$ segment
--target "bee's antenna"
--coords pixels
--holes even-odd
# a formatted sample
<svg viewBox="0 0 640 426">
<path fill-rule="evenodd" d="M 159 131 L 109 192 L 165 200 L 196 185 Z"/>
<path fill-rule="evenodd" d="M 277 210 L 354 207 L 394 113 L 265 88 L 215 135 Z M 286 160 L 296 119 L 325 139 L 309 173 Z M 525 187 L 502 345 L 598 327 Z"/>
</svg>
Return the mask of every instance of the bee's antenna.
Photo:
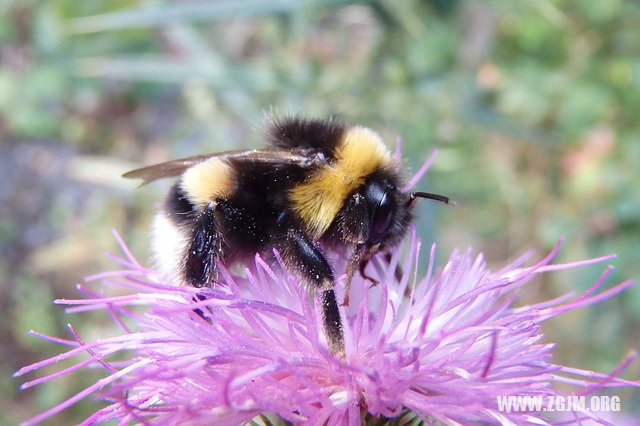
<svg viewBox="0 0 640 426">
<path fill-rule="evenodd" d="M 408 204 L 410 206 L 419 198 L 429 199 L 441 202 L 445 204 L 456 205 L 454 201 L 450 200 L 450 198 L 439 194 L 424 192 L 412 192 L 409 199 Z"/>
</svg>

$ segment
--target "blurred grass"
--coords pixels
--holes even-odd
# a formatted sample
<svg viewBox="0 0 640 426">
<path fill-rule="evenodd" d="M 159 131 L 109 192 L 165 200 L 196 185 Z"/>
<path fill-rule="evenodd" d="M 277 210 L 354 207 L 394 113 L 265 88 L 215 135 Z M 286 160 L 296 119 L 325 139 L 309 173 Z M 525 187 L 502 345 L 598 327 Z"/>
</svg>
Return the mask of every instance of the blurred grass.
<svg viewBox="0 0 640 426">
<path fill-rule="evenodd" d="M 134 166 L 198 153 L 260 145 L 258 130 L 265 111 L 339 117 L 377 129 L 389 142 L 403 136 L 408 168 L 413 171 L 434 147 L 441 153 L 421 187 L 452 196 L 460 203 L 455 209 L 423 204 L 418 225 L 423 239 L 438 241 L 442 256 L 458 245 L 484 251 L 495 266 L 531 247 L 543 254 L 563 235 L 567 238 L 559 262 L 618 252 L 614 281 L 640 276 L 640 64 L 640 4 L 623 0 L 499 2 L 429 0 L 329 1 L 260 0 L 159 2 L 107 1 L 19 1 L 0 0 L 0 261 L 2 321 L 1 373 L 8 377 L 21 366 L 59 352 L 60 348 L 24 334 L 32 329 L 66 337 L 65 322 L 69 321 L 51 299 L 77 296 L 72 285 L 86 275 L 114 267 L 102 253 L 116 248 L 110 229 L 119 229 L 140 259 L 148 256 L 148 225 L 164 185 L 134 191 L 135 184 L 120 179 L 120 173 Z M 612 301 L 567 315 L 545 327 L 549 341 L 558 341 L 557 362 L 609 372 L 621 356 L 640 342 L 640 291 L 635 289 Z M 19 380 L 2 381 L 0 405 L 6 424 L 13 424 L 47 408 L 92 382 L 86 377 L 71 376 L 39 389 L 17 391 Z M 547 275 L 540 285 L 530 287 L 522 297 L 529 302 L 588 287 L 602 270 L 598 267 Z M 63 425 L 84 419 L 96 406 L 89 399 L 53 419 Z M 104 317 L 84 315 L 77 331 L 87 337 L 104 331 Z M 623 392 L 623 411 L 640 406 L 639 393 Z M 640 377 L 637 362 L 627 376 Z"/>
</svg>

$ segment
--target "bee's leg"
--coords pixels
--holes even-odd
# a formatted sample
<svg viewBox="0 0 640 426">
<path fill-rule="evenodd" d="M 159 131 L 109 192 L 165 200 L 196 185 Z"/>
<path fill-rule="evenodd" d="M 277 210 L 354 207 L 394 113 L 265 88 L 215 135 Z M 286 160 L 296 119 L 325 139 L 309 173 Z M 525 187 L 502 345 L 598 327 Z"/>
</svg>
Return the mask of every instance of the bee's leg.
<svg viewBox="0 0 640 426">
<path fill-rule="evenodd" d="M 353 251 L 351 256 L 348 262 L 346 270 L 347 274 L 347 278 L 345 284 L 345 292 L 343 301 L 342 306 L 349 306 L 350 285 L 355 274 L 357 268 L 359 268 L 362 276 L 366 278 L 366 277 L 363 273 L 362 265 L 366 265 L 368 259 L 366 256 L 366 248 L 364 244 L 357 244 Z"/>
<path fill-rule="evenodd" d="M 331 352 L 341 358 L 345 357 L 344 339 L 341 318 L 334 290 L 330 289 L 322 292 L 323 320 L 324 330 Z"/>
<path fill-rule="evenodd" d="M 374 278 L 370 276 L 366 273 L 366 268 L 369 263 L 371 259 L 371 254 L 365 252 L 359 259 L 359 272 L 363 279 L 371 282 L 373 287 L 379 284 L 379 281 Z M 397 282 L 401 281 L 403 273 L 402 267 L 398 264 L 396 264 L 394 272 L 394 276 Z M 384 260 L 389 266 L 392 257 L 391 253 L 386 253 L 384 256 Z M 351 263 L 351 259 L 349 265 L 349 267 Z"/>
<path fill-rule="evenodd" d="M 365 270 L 372 256 L 365 257 L 360 265 L 360 272 L 361 276 L 365 279 L 372 282 L 372 285 L 376 286 L 379 282 L 375 279 L 366 274 Z M 402 267 L 398 264 L 396 264 L 394 272 L 394 277 L 397 281 L 401 281 L 403 274 Z M 392 253 L 385 253 L 384 257 L 384 261 L 385 261 L 387 265 L 390 265 L 392 257 Z"/>
<path fill-rule="evenodd" d="M 344 357 L 344 339 L 340 314 L 333 286 L 335 281 L 331 267 L 320 251 L 315 247 L 309 238 L 300 231 L 292 229 L 287 232 L 285 238 L 278 244 L 278 248 L 288 268 L 292 270 L 301 281 L 315 291 L 321 291 L 323 311 L 322 312 L 325 336 L 332 352 L 340 357 Z"/>
<path fill-rule="evenodd" d="M 365 274 L 365 269 L 367 265 L 370 258 L 366 258 L 360 265 L 360 272 L 362 277 L 368 280 L 372 281 L 373 285 L 377 285 L 379 282 Z M 401 282 L 404 273 L 402 268 L 399 263 L 397 263 L 394 270 L 394 277 L 397 282 Z M 390 265 L 392 258 L 392 254 L 389 252 L 385 253 L 383 258 L 387 265 Z M 406 287 L 404 293 L 404 297 L 409 297 L 411 292 L 411 284 L 409 283 Z"/>
<path fill-rule="evenodd" d="M 184 275 L 187 283 L 195 287 L 209 287 L 216 277 L 217 273 L 217 262 L 222 256 L 222 238 L 219 230 L 217 217 L 217 201 L 212 201 L 203 211 L 199 213 L 193 224 L 191 241 L 185 254 L 184 265 Z"/>
<path fill-rule="evenodd" d="M 395 267 L 394 276 L 395 280 L 399 282 L 402 280 L 403 272 L 402 268 L 398 262 Z M 392 256 L 393 255 L 389 252 L 385 254 L 384 258 L 388 266 L 391 262 Z"/>
<path fill-rule="evenodd" d="M 282 255 L 287 267 L 291 269 L 302 281 L 306 285 L 315 290 L 329 290 L 333 288 L 334 282 L 333 272 L 329 264 L 325 258 L 306 235 L 302 231 L 292 229 L 287 231 L 286 237 L 279 243 L 277 247 Z"/>
<path fill-rule="evenodd" d="M 367 256 L 363 259 L 362 260 L 359 265 L 359 272 L 362 277 L 366 280 L 371 282 L 372 286 L 376 286 L 379 282 L 374 278 L 368 275 L 365 270 L 371 258 L 370 254 L 369 256 Z"/>
<path fill-rule="evenodd" d="M 345 283 L 345 295 L 341 306 L 347 306 L 349 303 L 349 291 L 351 282 L 355 273 L 362 262 L 366 262 L 368 255 L 365 244 L 369 236 L 369 215 L 366 201 L 364 196 L 359 192 L 355 192 L 349 196 L 344 205 L 337 215 L 333 225 L 329 231 L 332 239 L 340 241 L 344 241 L 355 244 L 355 247 L 348 262 L 346 270 L 347 274 L 347 279 Z"/>
<path fill-rule="evenodd" d="M 211 324 L 212 322 L 210 317 L 206 315 L 204 311 L 199 308 L 197 308 L 193 310 L 197 315 L 205 321 Z M 200 294 L 196 294 L 196 295 L 192 300 L 197 303 L 197 302 L 206 300 L 207 299 L 204 295 Z"/>
</svg>

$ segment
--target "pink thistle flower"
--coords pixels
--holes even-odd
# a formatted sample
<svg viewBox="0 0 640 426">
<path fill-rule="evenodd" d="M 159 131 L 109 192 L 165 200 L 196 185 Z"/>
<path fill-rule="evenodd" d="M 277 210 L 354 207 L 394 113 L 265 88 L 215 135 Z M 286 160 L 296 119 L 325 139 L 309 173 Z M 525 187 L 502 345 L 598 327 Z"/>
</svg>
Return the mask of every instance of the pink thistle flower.
<svg viewBox="0 0 640 426">
<path fill-rule="evenodd" d="M 371 273 L 381 283 L 374 287 L 358 276 L 351 285 L 351 305 L 342 310 L 347 358 L 342 361 L 331 354 L 324 341 L 317 299 L 311 300 L 302 285 L 280 265 L 267 265 L 258 255 L 243 277 L 222 269 L 222 285 L 207 290 L 167 285 L 155 272 L 140 265 L 120 240 L 125 257 L 114 259 L 124 268 L 92 276 L 86 280 L 129 289 L 127 295 L 112 297 L 98 295 L 79 285 L 87 299 L 55 301 L 69 306 L 68 311 L 106 310 L 123 331 L 120 336 L 84 342 L 72 329 L 73 341 L 38 335 L 72 348 L 65 353 L 23 368 L 15 375 L 22 375 L 58 361 L 88 353 L 88 357 L 69 368 L 23 384 L 27 388 L 91 366 L 103 366 L 106 376 L 85 390 L 25 423 L 32 424 L 43 420 L 95 392 L 111 403 L 84 421 L 87 425 L 115 418 L 121 425 L 133 421 L 157 423 L 239 424 L 264 413 L 273 413 L 293 423 L 359 425 L 364 420 L 399 417 L 456 424 L 474 422 L 499 422 L 507 424 L 546 424 L 540 412 L 500 412 L 496 397 L 508 395 L 562 396 L 552 385 L 561 382 L 577 386 L 577 396 L 610 387 L 640 385 L 616 376 L 637 356 L 630 353 L 610 375 L 555 365 L 549 361 L 553 344 L 541 343 L 540 323 L 565 312 L 597 303 L 632 286 L 630 279 L 597 294 L 612 268 L 608 268 L 591 288 L 576 297 L 570 294 L 540 304 L 512 308 L 516 290 L 540 273 L 607 261 L 614 255 L 564 265 L 549 265 L 559 247 L 531 266 L 522 266 L 529 256 L 525 256 L 499 271 L 488 270 L 481 254 L 473 258 L 470 252 L 455 252 L 438 272 L 434 264 L 435 244 L 429 254 L 427 275 L 419 279 L 416 274 L 420 245 L 412 231 L 404 250 L 396 249 L 389 264 L 375 260 Z M 126 354 L 126 361 L 111 362 L 106 359 L 113 354 Z M 575 419 L 597 418 L 595 413 L 575 412 Z M 144 305 L 143 313 L 131 311 L 130 306 Z M 394 274 L 399 263 L 404 272 L 398 280 Z M 126 316 L 135 323 L 135 330 L 125 325 Z"/>
<path fill-rule="evenodd" d="M 94 393 L 109 404 L 85 420 L 83 425 L 109 421 L 165 424 L 239 424 L 264 414 L 272 414 L 296 424 L 359 424 L 398 417 L 398 425 L 423 419 L 426 423 L 465 424 L 472 422 L 514 424 L 549 424 L 540 412 L 506 412 L 499 409 L 497 397 L 513 395 L 566 396 L 552 385 L 565 382 L 578 388 L 575 395 L 585 395 L 606 388 L 640 385 L 617 377 L 637 356 L 631 352 L 609 375 L 550 363 L 553 344 L 541 343 L 540 323 L 565 312 L 597 303 L 633 286 L 631 279 L 597 294 L 611 270 L 609 266 L 591 288 L 576 297 L 572 293 L 543 303 L 513 308 L 517 290 L 538 274 L 611 260 L 614 255 L 561 265 L 550 265 L 560 246 L 532 266 L 523 266 L 532 254 L 527 253 L 499 271 L 489 271 L 482 255 L 455 251 L 441 269 L 434 264 L 435 244 L 430 248 L 426 276 L 417 277 L 420 246 L 413 229 L 404 246 L 395 250 L 389 263 L 374 257 L 368 274 L 380 282 L 375 286 L 358 276 L 351 281 L 350 306 L 341 308 L 345 342 L 345 359 L 340 359 L 331 353 L 324 338 L 319 297 L 312 298 L 298 280 L 287 272 L 276 252 L 277 265 L 267 265 L 260 256 L 239 275 L 221 268 L 220 285 L 207 289 L 173 286 L 153 270 L 140 265 L 117 234 L 124 257 L 111 256 L 122 268 L 88 277 L 87 281 L 99 281 L 104 291 L 116 287 L 127 294 L 112 297 L 78 286 L 85 299 L 55 301 L 68 307 L 67 312 L 105 310 L 122 331 L 118 336 L 85 342 L 70 326 L 71 340 L 31 333 L 70 348 L 67 352 L 20 369 L 16 377 L 81 354 L 86 357 L 70 367 L 22 384 L 25 389 L 86 368 L 102 367 L 106 377 L 63 402 L 25 422 L 32 425 L 50 417 Z M 611 424 L 589 412 L 574 412 L 570 421 L 594 420 L 604 424 Z M 424 175 L 435 156 L 435 152 L 404 188 L 408 190 Z M 334 270 L 345 270 L 347 258 L 335 253 Z M 344 275 L 336 287 L 338 300 L 344 298 Z M 396 277 L 397 265 L 404 272 Z M 117 353 L 119 361 L 108 359 Z"/>
</svg>

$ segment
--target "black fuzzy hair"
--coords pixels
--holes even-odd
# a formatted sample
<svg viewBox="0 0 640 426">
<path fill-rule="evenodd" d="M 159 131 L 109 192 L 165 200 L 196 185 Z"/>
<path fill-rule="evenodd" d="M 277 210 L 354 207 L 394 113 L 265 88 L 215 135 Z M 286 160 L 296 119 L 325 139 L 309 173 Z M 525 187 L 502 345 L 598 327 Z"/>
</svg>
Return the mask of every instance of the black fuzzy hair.
<svg viewBox="0 0 640 426">
<path fill-rule="evenodd" d="M 280 118 L 273 119 L 267 128 L 266 138 L 268 143 L 272 146 L 285 149 L 298 148 L 303 148 L 314 149 L 322 152 L 331 157 L 334 150 L 339 144 L 344 133 L 349 128 L 346 124 L 334 119 L 325 119 L 305 118 L 293 116 L 288 116 Z"/>
</svg>

